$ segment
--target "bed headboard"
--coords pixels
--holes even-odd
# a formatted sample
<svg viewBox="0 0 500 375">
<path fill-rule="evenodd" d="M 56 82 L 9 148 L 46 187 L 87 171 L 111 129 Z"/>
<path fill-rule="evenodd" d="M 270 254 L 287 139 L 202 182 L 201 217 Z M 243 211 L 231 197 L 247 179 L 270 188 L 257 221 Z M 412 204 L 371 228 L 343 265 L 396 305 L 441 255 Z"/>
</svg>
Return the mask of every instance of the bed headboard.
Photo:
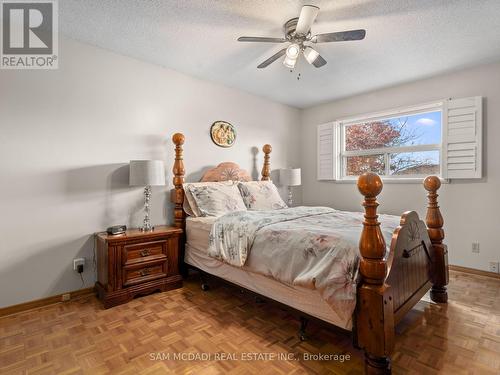
<svg viewBox="0 0 500 375">
<path fill-rule="evenodd" d="M 231 162 L 223 162 L 216 167 L 208 170 L 203 176 L 200 181 L 203 182 L 213 182 L 233 180 L 234 181 L 251 181 L 251 177 L 247 171 L 240 168 L 238 164 Z"/>
<path fill-rule="evenodd" d="M 185 170 L 183 162 L 183 147 L 185 140 L 185 136 L 181 133 L 175 133 L 172 138 L 175 148 L 175 159 L 173 167 L 173 182 L 174 188 L 171 193 L 171 200 L 174 204 L 174 226 L 184 229 L 185 223 L 185 213 L 183 209 L 184 195 L 183 184 L 185 180 Z M 209 170 L 204 174 L 201 180 L 205 182 L 210 181 L 223 181 L 228 180 L 251 181 L 251 177 L 248 172 L 240 168 L 236 163 L 230 162 L 225 162 L 220 164 L 216 167 Z M 271 145 L 265 144 L 262 149 L 264 153 L 264 162 L 261 174 L 261 180 L 265 181 L 270 180 L 270 153 L 273 151 Z"/>
</svg>

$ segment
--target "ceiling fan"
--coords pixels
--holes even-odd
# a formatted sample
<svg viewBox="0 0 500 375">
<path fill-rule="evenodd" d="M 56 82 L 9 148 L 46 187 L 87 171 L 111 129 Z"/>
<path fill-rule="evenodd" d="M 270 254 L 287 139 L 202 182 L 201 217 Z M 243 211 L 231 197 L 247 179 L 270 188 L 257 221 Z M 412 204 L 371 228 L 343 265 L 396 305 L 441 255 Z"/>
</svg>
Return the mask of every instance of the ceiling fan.
<svg viewBox="0 0 500 375">
<path fill-rule="evenodd" d="M 312 35 L 311 32 L 311 27 L 317 16 L 320 8 L 312 5 L 304 5 L 301 10 L 300 16 L 289 20 L 284 25 L 285 38 L 261 37 L 250 37 L 244 36 L 236 39 L 241 42 L 290 43 L 287 47 L 279 51 L 260 64 L 257 68 L 261 69 L 266 67 L 284 55 L 283 64 L 288 68 L 293 69 L 301 53 L 303 54 L 308 63 L 318 68 L 323 66 L 328 62 L 314 49 L 307 43 L 321 43 L 360 40 L 365 39 L 366 31 L 363 29 Z"/>
</svg>

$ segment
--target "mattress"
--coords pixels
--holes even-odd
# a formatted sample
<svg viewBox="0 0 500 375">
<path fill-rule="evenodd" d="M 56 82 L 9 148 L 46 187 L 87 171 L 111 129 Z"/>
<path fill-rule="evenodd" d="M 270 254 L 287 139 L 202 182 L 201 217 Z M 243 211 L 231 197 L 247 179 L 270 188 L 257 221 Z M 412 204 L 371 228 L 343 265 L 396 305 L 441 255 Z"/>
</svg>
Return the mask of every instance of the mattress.
<svg viewBox="0 0 500 375">
<path fill-rule="evenodd" d="M 216 221 L 217 217 L 210 216 L 212 217 L 188 217 L 186 221 L 186 236 L 187 244 L 194 248 L 201 249 L 208 249 L 209 243 L 209 236 L 213 223 Z"/>
<path fill-rule="evenodd" d="M 186 219 L 186 233 L 187 241 L 185 251 L 185 262 L 190 265 L 259 294 L 265 296 L 327 322 L 348 330 L 352 330 L 352 319 L 343 319 L 331 308 L 318 291 L 301 287 L 284 284 L 276 280 L 257 273 L 250 272 L 244 268 L 234 267 L 208 256 L 208 245 L 210 230 L 217 217 L 200 217 Z"/>
</svg>

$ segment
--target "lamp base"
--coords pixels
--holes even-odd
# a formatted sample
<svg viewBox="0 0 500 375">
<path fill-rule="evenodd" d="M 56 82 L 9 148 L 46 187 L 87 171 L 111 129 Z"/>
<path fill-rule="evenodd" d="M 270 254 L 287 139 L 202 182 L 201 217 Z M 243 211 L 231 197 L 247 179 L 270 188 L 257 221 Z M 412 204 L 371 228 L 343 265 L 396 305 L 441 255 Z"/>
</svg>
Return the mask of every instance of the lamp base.
<svg viewBox="0 0 500 375">
<path fill-rule="evenodd" d="M 149 216 L 150 216 L 150 209 L 151 189 L 151 185 L 150 187 L 149 185 L 145 187 L 144 192 L 144 206 L 145 216 L 144 218 L 142 227 L 139 229 L 143 232 L 149 232 L 154 230 L 154 228 L 151 224 Z"/>
<path fill-rule="evenodd" d="M 287 204 L 290 208 L 291 206 L 292 208 L 293 204 L 292 190 L 291 186 L 288 186 L 288 197 Z"/>
</svg>

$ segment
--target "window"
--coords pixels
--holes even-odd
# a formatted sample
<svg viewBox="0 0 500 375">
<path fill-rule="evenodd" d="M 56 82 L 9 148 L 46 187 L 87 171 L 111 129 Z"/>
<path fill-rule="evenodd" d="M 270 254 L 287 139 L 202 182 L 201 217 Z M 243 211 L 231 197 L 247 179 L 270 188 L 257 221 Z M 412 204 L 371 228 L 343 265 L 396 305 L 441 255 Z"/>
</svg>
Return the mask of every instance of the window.
<svg viewBox="0 0 500 375">
<path fill-rule="evenodd" d="M 340 122 L 341 142 L 341 178 L 356 177 L 367 171 L 374 172 L 382 176 L 397 178 L 419 177 L 431 174 L 440 175 L 440 166 L 442 119 L 442 112 L 441 109 L 430 112 L 425 112 L 413 114 L 398 114 L 396 118 L 390 115 L 365 121 Z"/>
<path fill-rule="evenodd" d="M 431 174 L 447 179 L 456 178 L 481 178 L 482 174 L 481 148 L 482 144 L 482 97 L 472 97 L 461 99 L 449 99 L 434 103 L 339 120 L 318 126 L 317 141 L 318 180 L 356 180 L 358 176 L 367 171 L 374 172 L 389 180 L 419 179 Z"/>
</svg>

